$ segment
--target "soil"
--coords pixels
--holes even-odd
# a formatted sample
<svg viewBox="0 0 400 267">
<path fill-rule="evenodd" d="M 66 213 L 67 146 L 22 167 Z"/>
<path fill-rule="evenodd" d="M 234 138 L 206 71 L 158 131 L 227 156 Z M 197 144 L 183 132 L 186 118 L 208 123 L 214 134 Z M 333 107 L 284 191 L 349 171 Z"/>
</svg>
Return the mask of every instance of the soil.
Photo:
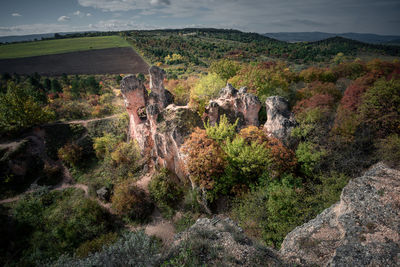
<svg viewBox="0 0 400 267">
<path fill-rule="evenodd" d="M 149 66 L 131 47 L 125 47 L 123 48 L 113 48 L 84 51 L 50 55 L 10 59 L 4 59 L 0 60 L 0 73 L 6 73 L 31 74 L 36 72 L 42 75 L 51 76 L 56 76 L 64 74 L 123 74 L 130 73 L 134 74 L 139 73 L 147 74 Z"/>
</svg>

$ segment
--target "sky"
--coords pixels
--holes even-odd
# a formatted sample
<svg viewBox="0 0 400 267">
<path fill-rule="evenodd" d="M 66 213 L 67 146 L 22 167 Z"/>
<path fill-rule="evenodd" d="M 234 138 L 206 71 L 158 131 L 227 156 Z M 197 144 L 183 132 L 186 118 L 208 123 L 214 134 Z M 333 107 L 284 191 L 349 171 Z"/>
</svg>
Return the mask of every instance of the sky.
<svg viewBox="0 0 400 267">
<path fill-rule="evenodd" d="M 319 31 L 335 33 L 351 32 L 384 34 L 389 35 L 400 35 L 400 0 L 1 0 L 0 19 L 0 36 L 63 32 L 86 31 L 106 31 L 140 29 L 153 29 L 199 27 L 207 27 L 243 30 L 241 31 L 262 33 L 273 32 L 290 32 Z"/>
</svg>

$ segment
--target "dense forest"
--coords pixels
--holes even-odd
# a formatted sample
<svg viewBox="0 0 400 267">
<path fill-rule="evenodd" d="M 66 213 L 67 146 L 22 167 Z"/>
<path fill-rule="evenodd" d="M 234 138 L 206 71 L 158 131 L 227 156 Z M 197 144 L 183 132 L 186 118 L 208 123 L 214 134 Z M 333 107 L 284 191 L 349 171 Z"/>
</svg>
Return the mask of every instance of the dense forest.
<svg viewBox="0 0 400 267">
<path fill-rule="evenodd" d="M 134 184 L 149 173 L 149 159 L 144 156 L 135 140 L 128 140 L 128 119 L 120 93 L 119 83 L 124 75 L 42 77 L 37 74 L 27 76 L 3 74 L 0 80 L 0 132 L 3 143 L 0 147 L 0 190 L 2 199 L 20 196 L 17 200 L 0 204 L 0 230 L 3 237 L 0 246 L 0 264 L 11 266 L 94 266 L 118 261 L 122 265 L 155 266 L 198 266 L 207 263 L 208 248 L 206 242 L 196 246 L 193 242 L 173 251 L 167 250 L 157 238 L 149 237 L 142 231 L 130 231 L 148 223 L 155 206 L 160 212 L 162 217 L 170 221 L 177 232 L 183 232 L 200 217 L 211 216 L 198 200 L 204 198 L 213 214 L 224 213 L 234 219 L 255 242 L 278 249 L 286 235 L 296 227 L 310 220 L 337 201 L 344 186 L 373 164 L 382 160 L 392 167 L 400 168 L 400 64 L 398 60 L 386 61 L 377 59 L 366 61 L 357 58 L 359 53 L 399 56 L 399 47 L 372 45 L 339 38 L 333 38 L 313 43 L 288 44 L 255 34 L 229 30 L 201 29 L 178 30 L 138 31 L 120 32 L 149 62 L 166 67 L 165 87 L 172 93 L 176 105 L 187 105 L 202 117 L 210 100 L 216 98 L 227 82 L 237 88 L 247 87 L 248 92 L 257 96 L 263 105 L 259 114 L 261 125 L 266 121 L 265 101 L 268 97 L 278 95 L 286 98 L 297 123 L 287 142 L 269 136 L 260 128 L 252 125 L 238 130 L 236 121 L 223 116 L 218 124 L 212 125 L 205 121 L 189 135 L 185 142 L 188 170 L 197 188 L 178 180 L 173 172 L 163 169 L 153 172 L 147 191 Z M 27 156 L 36 145 L 27 136 L 35 136 L 39 125 L 46 131 L 45 149 L 41 155 Z M 22 173 L 10 168 L 22 161 L 29 163 L 30 172 Z M 149 76 L 140 74 L 136 76 L 149 89 Z M 75 183 L 64 184 L 62 180 L 67 172 Z M 29 186 L 35 181 L 35 189 Z M 66 188 L 54 187 L 60 184 Z"/>
</svg>

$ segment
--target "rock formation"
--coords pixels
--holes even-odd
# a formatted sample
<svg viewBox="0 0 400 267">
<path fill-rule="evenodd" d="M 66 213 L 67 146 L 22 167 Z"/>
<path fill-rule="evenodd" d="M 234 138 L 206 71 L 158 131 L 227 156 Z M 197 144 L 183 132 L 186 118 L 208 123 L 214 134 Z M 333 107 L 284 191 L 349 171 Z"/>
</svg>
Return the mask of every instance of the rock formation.
<svg viewBox="0 0 400 267">
<path fill-rule="evenodd" d="M 343 190 L 339 202 L 326 210 L 309 222 L 296 228 L 286 236 L 280 251 L 281 255 L 293 263 L 318 266 L 397 266 L 400 262 L 400 171 L 390 169 L 381 163 L 370 168 L 362 177 L 351 180 Z"/>
<path fill-rule="evenodd" d="M 205 218 L 198 219 L 195 224 L 185 231 L 176 235 L 171 247 L 170 256 L 175 256 L 180 251 L 191 248 L 192 256 L 201 260 L 200 264 L 204 264 L 208 266 L 282 266 L 282 262 L 279 258 L 279 253 L 269 248 L 258 246 L 251 240 L 245 236 L 242 229 L 234 222 L 230 218 L 216 217 L 211 219 Z M 210 253 L 210 251 L 215 251 L 215 253 Z"/>
<path fill-rule="evenodd" d="M 182 179 L 187 178 L 187 171 L 185 167 L 185 155 L 181 152 L 181 147 L 184 142 L 186 137 L 192 132 L 195 127 L 203 127 L 203 122 L 196 112 L 192 110 L 187 106 L 177 106 L 173 104 L 173 97 L 171 93 L 163 87 L 163 83 L 165 72 L 159 68 L 154 66 L 149 69 L 150 79 L 150 94 L 148 94 L 142 81 L 138 80 L 134 75 L 130 75 L 123 78 L 121 82 L 121 90 L 130 119 L 130 124 L 129 129 L 131 138 L 137 141 L 144 154 L 149 156 L 157 164 L 167 168 L 175 173 Z M 250 125 L 254 125 L 258 126 L 258 113 L 261 105 L 257 97 L 247 93 L 245 88 L 242 88 L 238 91 L 229 84 L 227 86 L 221 90 L 219 98 L 211 101 L 206 110 L 206 116 L 212 125 L 218 122 L 221 115 L 225 114 L 231 122 L 235 122 L 239 117 L 238 129 Z"/>
<path fill-rule="evenodd" d="M 152 161 L 161 166 L 165 167 L 174 172 L 182 179 L 187 177 L 186 169 L 184 166 L 184 156 L 180 149 L 185 139 L 193 130 L 197 126 L 201 127 L 202 123 L 201 119 L 196 112 L 193 111 L 186 106 L 177 106 L 173 104 L 173 97 L 171 93 L 163 87 L 163 83 L 165 72 L 159 68 L 154 66 L 149 69 L 150 79 L 150 94 L 148 94 L 142 81 L 132 75 L 124 77 L 121 83 L 121 91 L 124 97 L 126 106 L 130 119 L 130 138 L 136 140 L 144 154 L 150 157 Z"/>
<path fill-rule="evenodd" d="M 251 94 L 247 93 L 247 89 L 244 87 L 237 91 L 232 85 L 228 83 L 220 92 L 219 98 L 210 101 L 209 105 L 206 107 L 205 116 L 209 121 L 211 126 L 219 122 L 220 115 L 226 115 L 229 121 L 233 124 L 238 118 L 238 129 L 251 125 L 258 126 L 259 124 L 258 117 L 258 113 L 261 107 L 261 104 L 257 97 Z"/>
<path fill-rule="evenodd" d="M 266 104 L 267 120 L 264 126 L 264 131 L 268 133 L 271 136 L 273 136 L 285 142 L 289 139 L 292 128 L 296 126 L 296 121 L 295 121 L 293 113 L 290 112 L 289 107 L 287 100 L 282 97 L 278 96 L 272 96 L 268 97 L 265 103 Z"/>
</svg>

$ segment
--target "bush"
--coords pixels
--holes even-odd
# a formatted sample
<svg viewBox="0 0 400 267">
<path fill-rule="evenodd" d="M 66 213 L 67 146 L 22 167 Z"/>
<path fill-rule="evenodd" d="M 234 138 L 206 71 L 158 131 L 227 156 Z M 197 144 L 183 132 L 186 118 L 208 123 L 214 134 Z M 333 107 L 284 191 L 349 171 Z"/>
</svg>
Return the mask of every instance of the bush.
<svg viewBox="0 0 400 267">
<path fill-rule="evenodd" d="M 322 150 L 318 150 L 317 146 L 309 142 L 303 142 L 298 145 L 296 152 L 296 154 L 297 158 L 300 165 L 301 170 L 303 174 L 309 177 L 313 177 L 313 176 L 316 172 L 318 169 L 318 165 L 322 160 L 322 158 L 326 155 L 326 151 Z"/>
<path fill-rule="evenodd" d="M 95 253 L 84 259 L 75 259 L 64 255 L 51 265 L 59 267 L 78 266 L 136 266 L 141 267 L 154 266 L 158 259 L 158 254 L 160 249 L 160 245 L 155 239 L 148 236 L 142 231 L 124 233 L 120 239 L 113 244 L 107 247 L 104 247 L 102 251 Z"/>
<path fill-rule="evenodd" d="M 383 137 L 393 133 L 400 134 L 400 80 L 396 80 L 386 81 L 382 80 L 375 83 L 373 87 L 366 91 L 362 98 L 362 103 L 359 108 L 361 120 L 375 130 L 379 137 Z"/>
<path fill-rule="evenodd" d="M 102 159 L 104 159 L 106 155 L 109 155 L 117 145 L 119 141 L 118 138 L 110 134 L 106 133 L 103 137 L 94 138 L 93 144 L 93 148 L 95 151 L 97 158 Z"/>
<path fill-rule="evenodd" d="M 215 73 L 209 73 L 209 74 L 201 77 L 196 86 L 191 89 L 190 96 L 190 105 L 198 110 L 201 115 L 205 112 L 205 107 L 211 99 L 217 97 L 221 89 L 225 86 L 225 82 Z"/>
<path fill-rule="evenodd" d="M 183 193 L 181 189 L 173 180 L 172 174 L 168 170 L 164 168 L 158 173 L 153 176 L 149 184 L 149 190 L 151 199 L 163 210 L 167 210 L 174 206 L 181 200 Z"/>
<path fill-rule="evenodd" d="M 57 258 L 64 253 L 71 253 L 83 243 L 94 239 L 102 234 L 107 233 L 111 227 L 110 218 L 106 211 L 101 207 L 95 201 L 85 198 L 81 190 L 67 189 L 66 190 L 49 192 L 46 190 L 39 190 L 22 198 L 12 210 L 12 216 L 15 221 L 18 232 L 22 234 L 12 241 L 18 246 L 14 252 L 19 261 L 19 265 L 29 266 L 38 265 L 40 261 L 46 261 Z"/>
<path fill-rule="evenodd" d="M 286 148 L 280 140 L 272 137 L 267 137 L 264 131 L 254 126 L 249 126 L 240 130 L 239 136 L 243 138 L 248 145 L 249 145 L 253 142 L 264 145 L 269 152 L 270 159 L 270 163 L 268 167 L 268 174 L 270 178 L 275 178 L 279 177 L 282 173 L 290 173 L 294 171 L 296 167 L 297 163 L 294 153 L 290 149 Z"/>
<path fill-rule="evenodd" d="M 275 180 L 266 185 L 254 189 L 235 203 L 232 212 L 234 218 L 239 221 L 240 225 L 252 235 L 258 238 L 262 238 L 267 245 L 275 248 L 279 248 L 281 243 L 286 235 L 294 228 L 302 223 L 304 215 L 303 210 L 303 196 L 300 181 L 292 176 L 285 176 L 281 181 Z"/>
<path fill-rule="evenodd" d="M 71 167 L 76 167 L 81 163 L 82 157 L 82 148 L 76 144 L 72 143 L 68 143 L 62 147 L 58 150 L 58 157 L 65 163 Z"/>
<path fill-rule="evenodd" d="M 262 103 L 265 102 L 266 98 L 273 95 L 279 95 L 288 99 L 292 99 L 292 93 L 290 89 L 290 84 L 296 80 L 296 75 L 282 62 L 265 62 L 261 63 L 244 65 L 237 74 L 228 81 L 237 88 L 244 86 L 248 88 L 250 92 L 257 95 Z"/>
<path fill-rule="evenodd" d="M 52 186 L 56 185 L 60 182 L 62 181 L 63 175 L 61 167 L 58 165 L 50 165 L 47 161 L 44 165 L 43 170 L 43 174 L 42 176 L 37 182 L 38 185 L 48 185 Z"/>
<path fill-rule="evenodd" d="M 236 75 L 239 70 L 240 70 L 240 66 L 237 62 L 226 59 L 222 59 L 222 60 L 212 62 L 209 68 L 210 72 L 218 74 L 222 79 L 226 81 Z"/>
<path fill-rule="evenodd" d="M 208 120 L 204 125 L 205 129 L 208 136 L 218 142 L 221 143 L 227 140 L 228 139 L 232 140 L 236 133 L 236 128 L 239 120 L 238 118 L 234 124 L 230 124 L 225 114 L 220 117 L 220 122 L 214 125 L 215 126 L 210 126 Z"/>
<path fill-rule="evenodd" d="M 166 89 L 170 91 L 174 96 L 174 100 L 175 104 L 180 105 L 187 105 L 190 99 L 190 95 L 191 89 L 192 88 L 198 83 L 198 78 L 193 76 L 186 79 L 170 79 L 166 81 L 164 85 Z"/>
<path fill-rule="evenodd" d="M 310 83 L 311 82 L 317 81 L 324 82 L 335 82 L 339 78 L 329 69 L 324 69 L 313 67 L 311 67 L 307 69 L 300 72 L 299 77 L 306 82 Z"/>
<path fill-rule="evenodd" d="M 397 134 L 392 134 L 385 138 L 380 140 L 377 144 L 379 158 L 381 159 L 390 166 L 392 167 L 399 168 L 400 166 L 400 136 Z"/>
<path fill-rule="evenodd" d="M 188 155 L 187 167 L 191 177 L 191 180 L 198 186 L 203 189 L 210 190 L 214 188 L 215 179 L 223 174 L 226 164 L 223 152 L 217 142 L 207 136 L 206 131 L 199 128 L 196 128 L 189 138 L 185 141 L 183 150 Z"/>
<path fill-rule="evenodd" d="M 48 107 L 44 107 L 41 103 L 34 98 L 33 93 L 28 89 L 21 86 L 17 86 L 13 83 L 9 83 L 8 86 L 7 93 L 4 94 L 0 93 L 0 133 L 11 132 L 15 132 L 40 124 L 50 121 L 55 117 L 54 113 L 49 110 Z"/>
<path fill-rule="evenodd" d="M 235 185 L 235 184 L 240 183 L 246 185 L 256 182 L 259 177 L 270 168 L 271 160 L 270 151 L 266 148 L 265 144 L 261 144 L 257 142 L 246 143 L 244 139 L 239 136 L 232 141 L 227 140 L 223 148 L 227 156 L 227 160 L 229 164 L 226 171 L 226 176 L 218 180 L 218 185 L 225 189 Z"/>
<path fill-rule="evenodd" d="M 104 234 L 94 239 L 83 243 L 77 248 L 75 252 L 77 257 L 82 258 L 86 257 L 96 252 L 101 251 L 104 246 L 108 246 L 115 242 L 119 236 L 115 233 L 109 232 L 111 233 Z"/>
<path fill-rule="evenodd" d="M 118 144 L 114 151 L 110 153 L 109 157 L 105 161 L 105 166 L 107 170 L 108 174 L 116 180 L 127 179 L 135 178 L 143 163 L 139 148 L 136 142 L 132 141 L 127 143 L 123 142 Z"/>
<path fill-rule="evenodd" d="M 121 183 L 114 188 L 114 193 L 111 200 L 113 208 L 118 214 L 126 216 L 131 219 L 143 221 L 151 214 L 153 209 L 153 205 L 144 190 L 134 185 L 132 185 L 127 182 Z"/>
</svg>

